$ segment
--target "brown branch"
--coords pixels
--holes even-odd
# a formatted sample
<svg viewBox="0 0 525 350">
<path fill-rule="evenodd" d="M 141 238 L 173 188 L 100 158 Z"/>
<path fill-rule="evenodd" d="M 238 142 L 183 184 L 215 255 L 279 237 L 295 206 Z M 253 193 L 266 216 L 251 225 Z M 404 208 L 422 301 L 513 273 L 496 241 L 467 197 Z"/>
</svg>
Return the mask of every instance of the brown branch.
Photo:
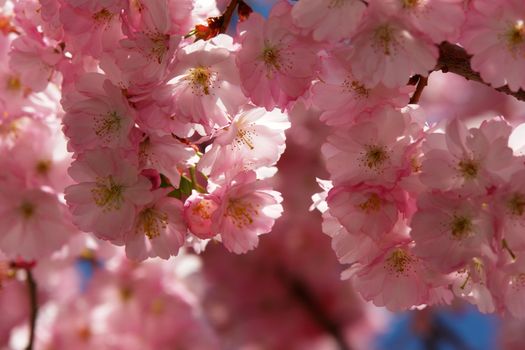
<svg viewBox="0 0 525 350">
<path fill-rule="evenodd" d="M 276 273 L 288 288 L 290 292 L 305 309 L 306 311 L 318 325 L 334 338 L 340 350 L 351 350 L 350 346 L 347 343 L 339 327 L 326 313 L 323 308 L 309 289 L 301 280 L 292 275 L 281 270 L 277 270 Z"/>
<path fill-rule="evenodd" d="M 464 77 L 468 80 L 479 82 L 492 87 L 489 83 L 484 82 L 479 73 L 473 70 L 470 65 L 471 56 L 462 47 L 446 42 L 439 45 L 439 57 L 437 65 L 434 70 L 440 70 L 444 72 L 451 72 Z M 521 101 L 525 101 L 525 91 L 521 89 L 516 92 L 512 91 L 508 86 L 505 86 L 494 89 L 498 91 L 514 97 Z"/>
<path fill-rule="evenodd" d="M 29 341 L 26 350 L 33 350 L 36 328 L 36 322 L 38 314 L 37 286 L 32 274 L 30 266 L 29 268 L 25 268 L 29 296 L 30 308 L 30 326 Z"/>
<path fill-rule="evenodd" d="M 419 101 L 423 91 L 426 86 L 427 86 L 428 82 L 428 77 L 418 76 L 417 85 L 416 89 L 409 102 L 409 104 L 417 104 Z"/>
<path fill-rule="evenodd" d="M 238 4 L 238 0 L 231 0 L 230 4 L 228 6 L 222 16 L 222 21 L 221 26 L 220 33 L 224 33 L 226 32 L 228 28 L 235 9 L 236 8 Z"/>
</svg>

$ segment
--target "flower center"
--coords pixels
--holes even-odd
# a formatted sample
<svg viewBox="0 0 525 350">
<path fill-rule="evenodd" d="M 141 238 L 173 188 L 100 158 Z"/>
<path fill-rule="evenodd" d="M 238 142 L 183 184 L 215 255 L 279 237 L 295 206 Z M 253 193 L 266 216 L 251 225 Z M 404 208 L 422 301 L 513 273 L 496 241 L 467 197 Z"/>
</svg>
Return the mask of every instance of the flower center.
<svg viewBox="0 0 525 350">
<path fill-rule="evenodd" d="M 239 146 L 246 145 L 250 150 L 254 150 L 254 145 L 252 135 L 253 137 L 253 132 L 249 130 L 242 129 L 238 129 L 236 137 L 234 141 L 234 146 L 235 144 Z"/>
<path fill-rule="evenodd" d="M 108 9 L 104 8 L 103 9 L 99 11 L 92 15 L 93 20 L 95 20 L 95 22 L 102 24 L 110 22 L 113 17 L 113 15 Z"/>
<path fill-rule="evenodd" d="M 280 51 L 278 48 L 270 46 L 266 46 L 263 51 L 262 56 L 262 58 L 268 68 L 271 69 L 279 70 L 281 68 L 280 59 Z"/>
<path fill-rule="evenodd" d="M 258 205 L 255 206 L 251 203 L 237 199 L 230 199 L 227 206 L 226 213 L 223 215 L 230 217 L 236 227 L 240 229 L 253 224 L 253 217 L 259 215 L 259 211 L 255 208 L 260 206 Z"/>
<path fill-rule="evenodd" d="M 117 184 L 113 179 L 111 175 L 104 180 L 98 181 L 93 189 L 91 189 L 92 196 L 95 203 L 98 207 L 102 207 L 105 211 L 120 210 L 123 200 L 124 186 Z"/>
<path fill-rule="evenodd" d="M 461 174 L 465 179 L 470 180 L 474 179 L 478 175 L 479 169 L 479 165 L 475 160 L 469 159 L 462 159 L 458 164 L 458 169 Z"/>
<path fill-rule="evenodd" d="M 525 196 L 524 196 L 520 193 L 514 193 L 507 203 L 507 206 L 510 210 L 512 214 L 518 216 L 522 216 L 525 210 Z"/>
<path fill-rule="evenodd" d="M 168 50 L 168 44 L 170 36 L 166 34 L 156 33 L 156 34 L 149 37 L 152 43 L 152 46 L 150 51 L 150 55 L 154 57 L 158 62 L 160 65 L 164 56 Z"/>
<path fill-rule="evenodd" d="M 393 30 L 391 26 L 386 24 L 380 26 L 375 30 L 374 35 L 374 46 L 382 51 L 386 55 L 391 55 L 393 46 L 395 43 L 395 39 L 393 34 Z"/>
<path fill-rule="evenodd" d="M 388 151 L 387 153 L 386 147 L 379 145 L 365 145 L 365 154 L 362 160 L 365 166 L 371 169 L 377 169 L 381 167 L 389 158 Z"/>
<path fill-rule="evenodd" d="M 344 3 L 348 1 L 349 0 L 333 0 L 329 3 L 328 8 L 333 9 L 341 8 L 344 4 Z"/>
<path fill-rule="evenodd" d="M 212 71 L 207 67 L 199 66 L 200 67 L 193 68 L 189 70 L 188 78 L 192 85 L 192 89 L 194 93 L 199 94 L 210 95 L 210 88 L 214 80 L 214 75 Z"/>
<path fill-rule="evenodd" d="M 381 209 L 381 205 L 382 203 L 381 199 L 376 193 L 372 193 L 367 200 L 360 204 L 359 203 L 359 208 L 364 211 L 368 214 L 372 212 L 377 212 Z"/>
<path fill-rule="evenodd" d="M 366 98 L 369 96 L 370 90 L 366 88 L 363 84 L 358 81 L 349 81 L 347 78 L 342 84 L 345 91 L 350 92 L 352 92 L 357 96 L 355 97 Z"/>
<path fill-rule="evenodd" d="M 153 208 L 146 208 L 139 213 L 138 224 L 138 229 L 142 230 L 146 236 L 150 239 L 160 236 L 161 230 L 167 229 L 168 221 L 168 216 L 164 213 L 157 210 Z"/>
<path fill-rule="evenodd" d="M 205 199 L 201 199 L 192 209 L 192 213 L 201 217 L 202 219 L 207 220 L 211 219 L 212 213 L 215 211 L 216 207 L 213 202 L 212 200 Z"/>
<path fill-rule="evenodd" d="M 401 0 L 404 9 L 405 8 L 410 9 L 415 8 L 418 4 L 419 6 L 420 1 L 421 0 Z"/>
<path fill-rule="evenodd" d="M 44 176 L 48 174 L 51 168 L 52 162 L 49 160 L 42 160 L 38 161 L 35 167 L 36 173 L 40 175 Z"/>
<path fill-rule="evenodd" d="M 20 79 L 16 76 L 10 76 L 7 78 L 6 85 L 7 90 L 15 92 L 20 90 L 22 86 Z"/>
<path fill-rule="evenodd" d="M 82 342 L 86 343 L 91 339 L 92 335 L 91 329 L 87 326 L 81 326 L 77 331 L 77 335 L 78 337 L 81 341 Z"/>
<path fill-rule="evenodd" d="M 94 131 L 96 136 L 103 138 L 107 141 L 110 141 L 111 136 L 115 134 L 120 130 L 121 126 L 121 118 L 116 111 L 113 111 L 108 113 L 101 118 L 97 118 L 94 123 Z"/>
<path fill-rule="evenodd" d="M 510 49 L 514 50 L 519 46 L 525 42 L 525 25 L 523 20 L 519 20 L 507 31 L 506 35 L 507 43 Z"/>
<path fill-rule="evenodd" d="M 127 302 L 128 301 L 132 298 L 134 294 L 134 290 L 129 286 L 121 286 L 118 291 L 119 293 L 120 298 L 123 302 Z"/>
<path fill-rule="evenodd" d="M 460 215 L 454 215 L 452 221 L 450 225 L 451 234 L 455 239 L 460 240 L 468 236 L 472 233 L 473 227 L 472 221 L 469 217 Z"/>
<path fill-rule="evenodd" d="M 19 209 L 24 219 L 28 219 L 32 217 L 35 213 L 35 211 L 36 209 L 34 204 L 26 201 L 25 201 L 20 205 Z"/>
<path fill-rule="evenodd" d="M 398 275 L 402 274 L 406 274 L 410 268 L 414 258 L 409 255 L 404 249 L 396 248 L 386 260 L 387 267 L 390 271 L 394 272 Z"/>
</svg>

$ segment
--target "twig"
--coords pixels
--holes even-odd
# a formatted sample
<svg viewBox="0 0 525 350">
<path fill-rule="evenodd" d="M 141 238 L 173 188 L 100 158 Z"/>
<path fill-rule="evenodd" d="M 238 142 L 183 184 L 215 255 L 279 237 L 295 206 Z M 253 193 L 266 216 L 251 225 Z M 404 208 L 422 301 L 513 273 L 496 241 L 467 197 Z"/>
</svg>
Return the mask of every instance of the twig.
<svg viewBox="0 0 525 350">
<path fill-rule="evenodd" d="M 448 42 L 444 42 L 439 45 L 439 53 L 440 53 L 437 65 L 434 70 L 440 70 L 444 72 L 451 72 L 464 77 L 468 80 L 470 80 L 482 83 L 488 86 L 492 86 L 488 83 L 484 82 L 479 73 L 472 70 L 470 63 L 471 56 L 461 47 Z M 498 91 L 514 97 L 521 101 L 525 101 L 525 91 L 521 89 L 516 92 L 512 91 L 508 86 L 505 86 L 494 89 Z"/>
<path fill-rule="evenodd" d="M 337 324 L 329 318 L 329 317 L 324 311 L 321 305 L 317 301 L 308 288 L 301 280 L 282 271 L 278 269 L 277 274 L 289 288 L 291 293 L 297 298 L 297 301 L 303 305 L 307 311 L 319 326 L 332 336 L 338 344 L 340 350 L 351 350 Z"/>
<path fill-rule="evenodd" d="M 409 102 L 411 104 L 415 104 L 419 102 L 420 98 L 425 87 L 427 86 L 428 82 L 428 77 L 421 76 L 417 76 L 420 78 L 418 80 L 416 89 Z"/>
<path fill-rule="evenodd" d="M 222 21 L 221 26 L 220 33 L 224 33 L 226 32 L 228 28 L 235 9 L 238 4 L 238 0 L 231 0 L 230 4 L 228 6 L 222 16 Z"/>
<path fill-rule="evenodd" d="M 27 283 L 29 296 L 30 306 L 30 326 L 29 341 L 26 350 L 33 350 L 36 327 L 36 324 L 38 313 L 37 285 L 34 279 L 30 267 L 24 269 L 26 273 Z"/>
</svg>

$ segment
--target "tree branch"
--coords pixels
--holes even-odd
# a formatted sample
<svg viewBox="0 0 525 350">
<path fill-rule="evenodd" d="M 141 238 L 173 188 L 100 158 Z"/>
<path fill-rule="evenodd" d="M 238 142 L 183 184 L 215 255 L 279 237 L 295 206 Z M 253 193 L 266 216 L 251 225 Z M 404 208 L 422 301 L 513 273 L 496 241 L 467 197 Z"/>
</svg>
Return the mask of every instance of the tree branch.
<svg viewBox="0 0 525 350">
<path fill-rule="evenodd" d="M 427 86 L 428 82 L 428 77 L 424 77 L 419 75 L 415 76 L 418 77 L 417 81 L 417 85 L 416 89 L 409 102 L 409 104 L 414 104 L 418 103 L 422 94 L 424 88 Z M 409 83 L 411 83 L 410 80 Z M 416 84 L 416 82 L 413 83 Z"/>
<path fill-rule="evenodd" d="M 289 288 L 290 292 L 305 309 L 308 314 L 313 318 L 318 325 L 334 338 L 340 350 L 351 350 L 350 346 L 347 343 L 339 327 L 326 313 L 315 297 L 310 291 L 308 287 L 299 279 L 294 276 L 282 271 L 278 270 L 277 274 L 281 279 L 285 285 Z"/>
<path fill-rule="evenodd" d="M 26 350 L 33 350 L 36 327 L 36 322 L 38 314 L 37 286 L 32 274 L 30 266 L 29 268 L 25 268 L 28 290 L 29 294 L 30 308 L 30 326 L 29 341 Z"/>
<path fill-rule="evenodd" d="M 468 80 L 476 81 L 492 87 L 489 83 L 484 82 L 479 73 L 471 69 L 470 62 L 471 56 L 461 47 L 448 42 L 444 42 L 439 45 L 439 58 L 435 70 L 440 70 L 444 72 L 451 72 L 464 77 Z M 497 88 L 493 88 L 498 91 L 514 97 L 521 101 L 525 101 L 525 91 L 521 89 L 516 92 L 512 91 L 507 85 L 502 87 Z"/>
<path fill-rule="evenodd" d="M 228 28 L 235 9 L 238 3 L 238 0 L 231 0 L 230 4 L 228 6 L 222 16 L 222 22 L 221 26 L 220 33 L 226 33 L 226 32 Z"/>
</svg>

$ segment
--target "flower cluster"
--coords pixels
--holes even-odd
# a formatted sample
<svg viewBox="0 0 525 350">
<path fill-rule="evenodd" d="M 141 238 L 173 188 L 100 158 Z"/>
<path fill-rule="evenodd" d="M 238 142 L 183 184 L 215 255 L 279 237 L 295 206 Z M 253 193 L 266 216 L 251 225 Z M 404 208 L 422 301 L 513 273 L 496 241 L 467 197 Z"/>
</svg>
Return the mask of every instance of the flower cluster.
<svg viewBox="0 0 525 350">
<path fill-rule="evenodd" d="M 0 27 L 0 167 L 8 170 L 0 173 L 0 250 L 11 259 L 42 260 L 70 244 L 78 231 L 91 233 L 97 238 L 123 247 L 128 258 L 138 261 L 176 256 L 186 246 L 200 252 L 209 240 L 221 242 L 228 251 L 239 254 L 253 250 L 283 212 L 281 194 L 272 188 L 276 165 L 285 150 L 285 131 L 290 128 L 288 113 L 300 106 L 317 113 L 331 131 L 321 149 L 330 181 L 321 181 L 324 192 L 315 196 L 315 206 L 323 212 L 324 228 L 341 263 L 351 265 L 343 274 L 366 299 L 395 311 L 417 306 L 451 302 L 454 296 L 464 298 L 487 312 L 505 312 L 524 317 L 525 253 L 525 173 L 520 130 L 501 117 L 481 120 L 437 120 L 416 104 L 428 75 L 437 66 L 442 42 L 457 44 L 469 54 L 477 79 L 512 93 L 525 88 L 525 8 L 520 0 L 373 0 L 325 0 L 277 1 L 266 18 L 252 10 L 247 1 L 139 0 L 1 0 Z M 227 31 L 235 8 L 240 21 Z"/>
<path fill-rule="evenodd" d="M 51 110 L 62 122 L 72 160 L 68 173 L 75 183 L 60 189 L 73 217 L 69 220 L 62 212 L 65 205 L 47 192 L 20 191 L 20 186 L 8 182 L 21 178 L 8 173 L 4 198 L 11 200 L 4 211 L 9 218 L 1 221 L 4 227 L 1 243 L 4 251 L 36 259 L 37 235 L 45 235 L 49 249 L 39 249 L 42 253 L 51 253 L 65 243 L 66 227 L 72 221 L 77 228 L 118 245 L 125 245 L 128 257 L 137 260 L 158 256 L 166 259 L 177 254 L 181 247 L 200 245 L 199 241 L 216 238 L 232 252 L 243 253 L 257 246 L 258 235 L 269 232 L 282 211 L 280 194 L 272 190 L 267 179 L 284 149 L 284 130 L 290 127 L 285 113 L 259 108 L 241 91 L 241 70 L 236 63 L 240 46 L 227 35 L 219 35 L 207 41 L 182 37 L 203 18 L 191 1 L 72 1 L 52 0 L 40 5 L 32 1 L 17 2 L 13 9 L 16 32 L 3 37 L 8 46 L 10 42 L 8 88 L 20 96 L 59 90 L 62 109 Z M 31 177 L 23 182 L 32 183 L 51 172 L 54 165 L 48 148 L 40 146 L 47 141 L 46 135 L 24 136 L 32 145 L 14 145 L 12 161 L 28 165 L 19 173 Z M 47 218 L 41 218 L 41 207 L 48 208 Z M 37 123 L 35 113 L 30 113 L 30 124 Z M 29 148 L 38 150 L 41 155 L 33 155 Z"/>
<path fill-rule="evenodd" d="M 502 118 L 467 123 L 459 120 L 432 122 L 422 109 L 409 104 L 411 89 L 405 85 L 410 74 L 424 74 L 436 64 L 435 45 L 444 40 L 459 41 L 474 54 L 473 65 L 487 81 L 497 86 L 508 85 L 510 89 L 520 89 L 519 75 L 495 68 L 484 56 L 498 59 L 480 47 L 491 42 L 479 37 L 487 24 L 479 12 L 489 15 L 502 26 L 510 20 L 504 16 L 519 18 L 523 8 L 513 1 L 498 2 L 498 17 L 494 15 L 487 1 L 475 1 L 470 5 L 464 29 L 459 31 L 465 16 L 460 1 L 407 2 L 386 1 L 368 5 L 369 17 L 363 20 L 350 45 L 326 52 L 322 58 L 321 77 L 312 87 L 310 100 L 313 106 L 321 111 L 321 120 L 335 128 L 322 148 L 331 181 L 320 181 L 323 192 L 314 196 L 314 204 L 324 215 L 323 231 L 332 238 L 332 245 L 341 263 L 351 265 L 341 276 L 352 280 L 355 287 L 365 299 L 395 311 L 404 310 L 414 306 L 450 303 L 455 295 L 477 305 L 481 311 L 506 313 L 525 318 L 525 310 L 519 302 L 523 297 L 523 240 L 525 197 L 523 182 L 524 172 L 520 128 L 515 129 Z M 511 26 L 491 34 L 500 46 L 502 32 L 506 35 L 505 50 L 497 48 L 500 55 L 513 55 L 517 65 L 525 65 L 524 55 L 518 56 L 521 20 L 515 19 Z M 439 12 L 450 25 L 441 27 L 436 21 Z M 501 81 L 491 80 L 491 70 Z M 509 72 L 518 68 L 507 66 Z"/>
</svg>

